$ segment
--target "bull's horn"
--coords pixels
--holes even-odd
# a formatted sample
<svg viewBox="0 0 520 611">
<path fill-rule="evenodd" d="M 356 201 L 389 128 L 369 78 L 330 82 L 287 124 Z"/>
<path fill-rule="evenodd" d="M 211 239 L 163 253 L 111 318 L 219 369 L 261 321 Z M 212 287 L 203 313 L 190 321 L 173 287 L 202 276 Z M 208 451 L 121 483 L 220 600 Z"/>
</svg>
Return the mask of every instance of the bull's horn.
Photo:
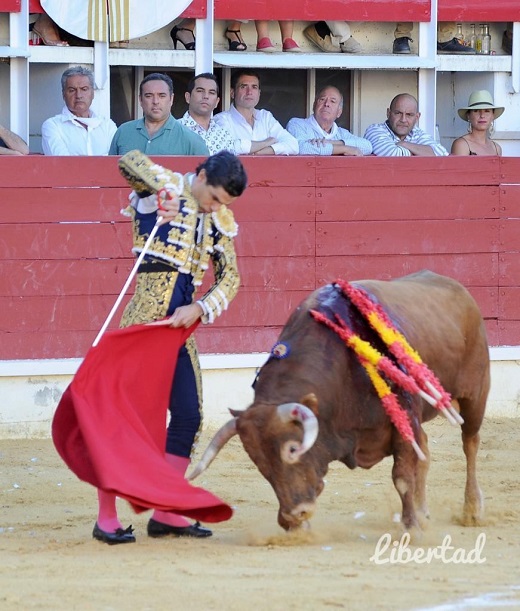
<svg viewBox="0 0 520 611">
<path fill-rule="evenodd" d="M 291 441 L 287 442 L 282 449 L 282 461 L 290 463 L 297 462 L 300 457 L 312 447 L 318 435 L 319 426 L 317 418 L 309 408 L 299 403 L 289 403 L 279 405 L 277 409 L 277 413 L 282 422 L 298 421 L 302 423 L 304 430 L 303 442 Z"/>
<path fill-rule="evenodd" d="M 237 433 L 236 424 L 236 418 L 229 421 L 217 432 L 208 446 L 199 462 L 191 474 L 186 478 L 190 481 L 194 479 L 204 471 L 211 463 L 225 444 Z"/>
</svg>

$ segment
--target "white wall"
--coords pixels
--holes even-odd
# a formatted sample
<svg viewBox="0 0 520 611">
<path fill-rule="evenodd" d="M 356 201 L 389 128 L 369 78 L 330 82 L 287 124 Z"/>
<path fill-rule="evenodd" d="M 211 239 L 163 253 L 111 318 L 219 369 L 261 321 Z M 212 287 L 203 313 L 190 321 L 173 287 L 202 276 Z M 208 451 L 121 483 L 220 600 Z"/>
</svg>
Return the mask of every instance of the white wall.
<svg viewBox="0 0 520 611">
<path fill-rule="evenodd" d="M 60 361 L 48 361 L 0 362 L 0 394 L 2 401 L 0 408 L 0 439 L 15 438 L 49 437 L 51 420 L 60 398 L 80 363 L 79 358 Z M 266 360 L 267 354 L 251 355 L 202 355 L 205 426 L 215 427 L 224 424 L 230 417 L 228 409 L 245 409 L 253 400 L 252 384 L 257 370 Z M 492 362 L 492 386 L 487 411 L 489 417 L 520 417 L 520 348 L 491 348 Z M 58 368 L 67 373 L 57 374 L 52 372 Z M 31 368 L 36 372 L 33 376 L 30 372 Z"/>
</svg>

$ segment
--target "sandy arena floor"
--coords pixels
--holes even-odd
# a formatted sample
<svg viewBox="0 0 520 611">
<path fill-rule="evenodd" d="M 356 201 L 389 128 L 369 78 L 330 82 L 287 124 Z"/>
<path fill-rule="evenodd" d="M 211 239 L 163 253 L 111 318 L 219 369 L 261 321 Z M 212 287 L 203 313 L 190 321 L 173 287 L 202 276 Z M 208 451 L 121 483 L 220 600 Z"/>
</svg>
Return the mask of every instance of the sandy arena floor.
<svg viewBox="0 0 520 611">
<path fill-rule="evenodd" d="M 389 533 L 398 540 L 402 532 L 393 517 L 400 511 L 400 502 L 390 479 L 390 459 L 368 471 L 352 471 L 333 463 L 310 532 L 289 536 L 276 525 L 277 503 L 273 492 L 242 450 L 238 438 L 233 438 L 199 482 L 235 506 L 233 520 L 214 526 L 214 537 L 203 541 L 179 539 L 157 540 L 146 538 L 146 524 L 149 514 L 134 515 L 124 501 L 119 503 L 123 523 L 135 525 L 137 544 L 109 547 L 90 538 L 96 511 L 95 489 L 77 480 L 59 459 L 50 440 L 13 440 L 0 442 L 0 607 L 3 611 L 33 609 L 64 610 L 238 610 L 397 609 L 401 610 L 438 609 L 520 608 L 520 420 L 490 419 L 483 424 L 478 476 L 486 501 L 486 523 L 480 528 L 463 528 L 456 521 L 462 506 L 465 469 L 459 431 L 440 419 L 426 425 L 433 460 L 428 485 L 431 517 L 420 546 L 425 549 L 440 547 L 448 534 L 454 547 L 468 554 L 481 541 L 480 563 L 446 563 L 436 558 L 426 565 L 415 562 L 377 564 L 370 560 L 382 535 Z M 214 431 L 203 434 L 201 451 Z M 390 550 L 380 558 L 390 559 Z"/>
</svg>

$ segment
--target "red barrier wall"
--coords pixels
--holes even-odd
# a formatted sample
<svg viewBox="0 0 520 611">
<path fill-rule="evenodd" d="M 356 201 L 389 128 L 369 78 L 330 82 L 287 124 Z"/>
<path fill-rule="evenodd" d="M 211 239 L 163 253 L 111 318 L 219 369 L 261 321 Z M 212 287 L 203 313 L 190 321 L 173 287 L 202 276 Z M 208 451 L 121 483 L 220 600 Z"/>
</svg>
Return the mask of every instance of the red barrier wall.
<svg viewBox="0 0 520 611">
<path fill-rule="evenodd" d="M 242 279 L 239 295 L 216 324 L 196 331 L 202 353 L 240 353 L 269 351 L 290 312 L 311 290 L 338 277 L 351 280 L 371 277 L 387 279 L 426 268 L 455 277 L 467 286 L 478 301 L 485 316 L 491 345 L 520 345 L 520 158 L 312 158 L 244 158 L 251 186 L 233 208 L 241 229 L 236 242 Z M 132 267 L 130 222 L 119 214 L 129 191 L 117 170 L 117 158 L 75 158 L 33 156 L 0 158 L 0 295 L 1 327 L 0 360 L 82 357 L 101 327 Z M 183 172 L 194 169 L 197 158 L 163 157 L 156 161 Z"/>
<path fill-rule="evenodd" d="M 228 20 L 243 19 L 291 19 L 303 21 L 332 20 L 371 21 L 430 21 L 430 0 L 321 0 L 286 0 L 282 4 L 276 0 L 265 0 L 261 2 L 245 2 L 241 0 L 214 0 L 215 18 Z M 443 21 L 460 21 L 495 22 L 520 21 L 520 3 L 516 0 L 497 0 L 493 2 L 486 0 L 438 0 L 438 20 Z M 194 0 L 182 16 L 202 18 L 206 16 L 207 8 L 207 0 Z M 0 12 L 19 12 L 21 4 L 20 0 L 0 0 Z M 40 0 L 29 0 L 29 12 L 41 12 Z"/>
</svg>

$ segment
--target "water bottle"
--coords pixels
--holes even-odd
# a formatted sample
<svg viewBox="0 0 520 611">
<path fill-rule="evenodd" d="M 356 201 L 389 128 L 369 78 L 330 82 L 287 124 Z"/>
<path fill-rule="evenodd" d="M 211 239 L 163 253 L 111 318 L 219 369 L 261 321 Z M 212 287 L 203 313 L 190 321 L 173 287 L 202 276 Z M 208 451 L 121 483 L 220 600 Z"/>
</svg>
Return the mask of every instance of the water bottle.
<svg viewBox="0 0 520 611">
<path fill-rule="evenodd" d="M 484 28 L 484 33 L 482 39 L 482 48 L 481 53 L 484 54 L 490 54 L 491 50 L 491 37 L 489 33 L 489 25 L 485 23 Z"/>
<path fill-rule="evenodd" d="M 476 37 L 476 35 L 475 24 L 471 24 L 470 27 L 470 36 L 469 43 L 470 47 L 474 48 L 475 50 L 476 46 L 477 35 Z"/>
<path fill-rule="evenodd" d="M 480 23 L 480 31 L 476 39 L 476 44 L 475 48 L 477 54 L 482 54 L 482 44 L 484 33 L 484 25 Z"/>
</svg>

